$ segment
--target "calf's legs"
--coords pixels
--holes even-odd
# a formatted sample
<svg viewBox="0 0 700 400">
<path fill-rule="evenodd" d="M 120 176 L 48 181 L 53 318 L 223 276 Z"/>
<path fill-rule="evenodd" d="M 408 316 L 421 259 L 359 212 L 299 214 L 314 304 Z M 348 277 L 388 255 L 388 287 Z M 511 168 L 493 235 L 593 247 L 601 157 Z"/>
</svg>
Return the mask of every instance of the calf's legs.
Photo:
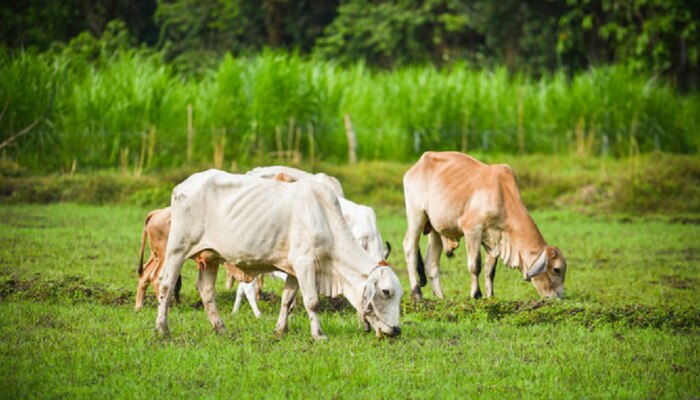
<svg viewBox="0 0 700 400">
<path fill-rule="evenodd" d="M 143 306 L 143 302 L 145 297 L 145 293 L 152 280 L 151 276 L 153 272 L 152 270 L 156 267 L 157 263 L 155 258 L 151 256 L 145 265 L 140 275 L 137 290 L 135 306 L 136 311 L 140 310 Z M 154 289 L 156 292 L 156 297 L 158 297 L 157 285 L 154 285 Z"/>
<path fill-rule="evenodd" d="M 245 296 L 249 303 L 256 317 L 256 318 L 260 318 L 261 313 L 257 305 L 256 296 L 256 286 L 259 276 L 249 283 L 240 282 L 237 290 L 236 297 L 232 313 L 236 313 L 239 311 L 243 295 L 245 294 Z"/>
</svg>

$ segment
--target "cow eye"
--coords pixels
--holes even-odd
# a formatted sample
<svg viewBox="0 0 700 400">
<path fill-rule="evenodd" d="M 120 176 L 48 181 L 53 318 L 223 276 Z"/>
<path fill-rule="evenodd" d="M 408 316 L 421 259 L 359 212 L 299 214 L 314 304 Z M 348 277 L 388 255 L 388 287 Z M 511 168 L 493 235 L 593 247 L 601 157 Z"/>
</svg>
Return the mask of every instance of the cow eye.
<svg viewBox="0 0 700 400">
<path fill-rule="evenodd" d="M 553 268 L 553 272 L 557 275 L 560 275 L 561 271 L 560 268 Z"/>
<path fill-rule="evenodd" d="M 389 297 L 390 293 L 391 292 L 387 289 L 382 289 L 382 291 L 385 296 L 385 297 Z"/>
</svg>

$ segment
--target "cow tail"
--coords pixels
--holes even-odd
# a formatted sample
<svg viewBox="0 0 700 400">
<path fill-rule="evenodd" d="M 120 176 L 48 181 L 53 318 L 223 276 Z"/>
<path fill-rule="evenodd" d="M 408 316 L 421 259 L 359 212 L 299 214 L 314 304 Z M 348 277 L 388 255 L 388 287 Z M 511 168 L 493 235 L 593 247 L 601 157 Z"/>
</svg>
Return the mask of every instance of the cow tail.
<svg viewBox="0 0 700 400">
<path fill-rule="evenodd" d="M 146 225 L 151 217 L 150 213 L 149 215 L 146 219 L 143 230 L 142 235 L 139 260 L 138 269 L 137 269 L 139 277 L 141 277 L 143 273 L 143 259 L 145 248 L 145 244 L 147 237 L 148 233 L 147 232 Z"/>
<path fill-rule="evenodd" d="M 145 249 L 145 245 L 148 233 L 147 226 L 150 220 L 156 213 L 161 210 L 155 210 L 150 212 L 149 213 L 144 221 L 144 225 L 142 235 L 140 251 L 140 255 L 138 267 L 138 274 L 140 278 L 143 273 L 143 258 Z"/>
<path fill-rule="evenodd" d="M 426 286 L 427 282 L 427 278 L 425 272 L 425 267 L 422 255 L 420 249 L 420 247 L 418 247 L 417 254 L 417 270 L 419 277 L 419 283 L 420 287 L 422 287 Z"/>
</svg>

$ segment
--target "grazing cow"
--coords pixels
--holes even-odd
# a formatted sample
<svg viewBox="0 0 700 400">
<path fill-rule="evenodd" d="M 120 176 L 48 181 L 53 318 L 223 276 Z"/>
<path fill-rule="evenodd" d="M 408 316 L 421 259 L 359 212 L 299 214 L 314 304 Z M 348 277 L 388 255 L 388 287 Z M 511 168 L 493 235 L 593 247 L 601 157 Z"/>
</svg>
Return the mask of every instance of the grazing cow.
<svg viewBox="0 0 700 400">
<path fill-rule="evenodd" d="M 171 223 L 171 212 L 169 207 L 155 210 L 150 212 L 145 220 L 141 243 L 139 267 L 139 282 L 137 291 L 135 308 L 138 312 L 142 307 L 146 289 L 152 284 L 157 298 L 159 293 L 159 276 L 162 270 Z M 235 279 L 241 282 L 239 291 L 245 294 L 256 317 L 261 316 L 258 308 L 254 294 L 254 283 L 251 276 L 247 276 L 232 265 L 225 265 L 231 280 Z M 199 270 L 207 268 L 212 261 L 206 258 L 207 253 L 203 253 L 194 259 Z M 151 254 L 144 267 L 143 259 L 146 238 L 148 238 Z M 179 275 L 174 291 L 175 298 L 179 302 L 179 292 L 181 284 L 181 279 Z"/>
<path fill-rule="evenodd" d="M 391 245 L 386 241 L 386 249 L 377 225 L 375 211 L 370 207 L 358 204 L 344 198 L 342 187 L 337 179 L 324 173 L 312 174 L 295 168 L 283 166 L 258 167 L 245 174 L 285 182 L 293 182 L 303 179 L 309 179 L 325 185 L 332 189 L 337 195 L 343 216 L 358 244 L 378 261 L 387 259 L 391 251 Z"/>
<path fill-rule="evenodd" d="M 548 245 L 522 202 L 514 173 L 508 165 L 488 165 L 459 152 L 426 152 L 420 159 L 404 176 L 404 187 L 408 227 L 403 244 L 412 292 L 412 298 L 421 301 L 422 293 L 416 277 L 417 253 L 421 232 L 430 235 L 426 262 L 433 292 L 437 297 L 442 298 L 443 294 L 439 280 L 439 261 L 444 239 L 455 246 L 463 235 L 468 255 L 468 266 L 471 276 L 471 298 L 481 298 L 478 277 L 481 269 L 480 244 L 484 246 L 486 258 L 485 272 L 486 297 L 492 297 L 496 263 L 499 257 L 511 268 L 518 268 L 526 280 L 531 281 L 540 295 L 544 297 L 563 297 L 566 263 L 563 254 L 558 248 Z"/>
<path fill-rule="evenodd" d="M 317 313 L 319 293 L 331 296 L 343 294 L 378 335 L 397 336 L 400 332 L 399 325 L 400 303 L 402 289 L 397 277 L 389 267 L 376 262 L 355 243 L 341 213 L 336 194 L 326 186 L 308 180 L 286 183 L 212 170 L 208 170 L 191 176 L 174 188 L 171 199 L 172 221 L 161 284 L 156 329 L 162 334 L 168 334 L 167 317 L 172 289 L 186 259 L 204 252 L 210 252 L 215 259 L 233 263 L 244 272 L 251 275 L 280 270 L 288 274 L 283 292 L 280 313 L 275 330 L 280 336 L 286 331 L 289 309 L 299 288 L 310 320 L 312 338 L 324 339 Z M 215 293 L 216 267 L 199 270 L 197 286 L 212 326 L 216 332 L 226 331 L 216 308 Z"/>
</svg>

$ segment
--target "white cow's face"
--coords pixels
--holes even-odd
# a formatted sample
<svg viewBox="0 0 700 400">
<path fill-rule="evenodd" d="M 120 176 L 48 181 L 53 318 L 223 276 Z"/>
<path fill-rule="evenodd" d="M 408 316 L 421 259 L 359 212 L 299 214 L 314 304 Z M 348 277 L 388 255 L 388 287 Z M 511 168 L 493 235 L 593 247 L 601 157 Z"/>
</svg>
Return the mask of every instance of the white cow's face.
<svg viewBox="0 0 700 400">
<path fill-rule="evenodd" d="M 368 277 L 367 283 L 363 294 L 362 307 L 362 316 L 365 321 L 370 324 L 379 338 L 383 335 L 392 336 L 398 336 L 400 332 L 399 324 L 401 297 L 403 294 L 402 288 L 398 279 L 394 272 L 389 267 L 381 266 L 373 270 Z"/>
<path fill-rule="evenodd" d="M 540 295 L 546 298 L 562 298 L 564 294 L 564 284 L 566 272 L 566 261 L 562 253 L 557 247 L 549 246 L 546 250 L 546 259 L 547 257 L 546 269 L 540 274 L 532 278 L 532 282 Z"/>
</svg>

